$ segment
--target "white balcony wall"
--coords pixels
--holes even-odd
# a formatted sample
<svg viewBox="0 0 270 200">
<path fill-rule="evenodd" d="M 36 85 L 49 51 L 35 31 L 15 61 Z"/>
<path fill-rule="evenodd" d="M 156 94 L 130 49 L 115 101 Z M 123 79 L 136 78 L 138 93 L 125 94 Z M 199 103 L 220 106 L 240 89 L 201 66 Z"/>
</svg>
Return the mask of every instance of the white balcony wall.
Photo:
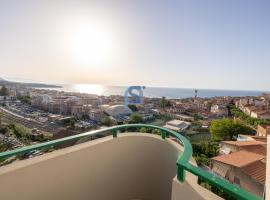
<svg viewBox="0 0 270 200">
<path fill-rule="evenodd" d="M 0 168 L 0 199 L 7 200 L 67 200 L 127 200 L 131 199 L 152 200 L 170 200 L 173 192 L 173 199 L 193 199 L 188 197 L 196 197 L 195 199 L 203 199 L 204 194 L 199 192 L 206 191 L 191 188 L 192 183 L 201 189 L 201 187 L 196 184 L 196 180 L 188 180 L 186 184 L 181 184 L 174 181 L 174 186 L 172 190 L 173 179 L 176 174 L 176 160 L 181 151 L 180 145 L 170 140 L 163 140 L 158 136 L 148 134 L 136 133 L 127 133 L 114 140 L 111 136 L 60 150 L 30 159 L 14 163 Z"/>
</svg>

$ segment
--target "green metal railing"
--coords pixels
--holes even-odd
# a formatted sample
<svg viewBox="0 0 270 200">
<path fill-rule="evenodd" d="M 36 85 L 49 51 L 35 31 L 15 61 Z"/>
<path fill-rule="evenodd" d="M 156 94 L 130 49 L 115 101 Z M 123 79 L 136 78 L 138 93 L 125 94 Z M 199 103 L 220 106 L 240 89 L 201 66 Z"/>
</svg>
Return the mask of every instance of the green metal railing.
<svg viewBox="0 0 270 200">
<path fill-rule="evenodd" d="M 217 187 L 222 190 L 230 196 L 240 200 L 256 200 L 263 199 L 237 186 L 232 184 L 227 181 L 200 168 L 191 164 L 190 161 L 193 153 L 191 144 L 185 137 L 178 133 L 174 131 L 169 130 L 165 128 L 152 125 L 140 124 L 126 124 L 93 131 L 80 134 L 68 137 L 47 142 L 21 148 L 13 150 L 0 153 L 0 160 L 8 158 L 8 157 L 21 155 L 34 150 L 42 150 L 59 145 L 85 138 L 91 136 L 95 136 L 101 134 L 111 133 L 115 139 L 120 131 L 132 131 L 132 129 L 144 128 L 153 129 L 159 130 L 161 133 L 161 137 L 164 139 L 169 136 L 176 138 L 184 147 L 183 153 L 179 156 L 176 162 L 177 168 L 177 177 L 180 182 L 185 182 L 185 170 L 199 177 L 199 179 Z"/>
</svg>

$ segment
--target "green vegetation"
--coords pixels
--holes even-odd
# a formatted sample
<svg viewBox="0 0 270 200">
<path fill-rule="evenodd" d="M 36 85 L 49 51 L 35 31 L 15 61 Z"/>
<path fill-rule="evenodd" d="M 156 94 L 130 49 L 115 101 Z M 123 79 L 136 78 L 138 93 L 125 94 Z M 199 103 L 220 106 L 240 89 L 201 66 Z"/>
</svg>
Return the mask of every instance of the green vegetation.
<svg viewBox="0 0 270 200">
<path fill-rule="evenodd" d="M 199 120 L 200 120 L 204 119 L 197 114 L 197 113 L 193 113 L 195 114 L 192 114 L 192 118 L 193 117 L 195 122 Z"/>
<path fill-rule="evenodd" d="M 3 114 L 4 113 L 0 112 L 0 128 L 2 124 L 2 120 Z"/>
<path fill-rule="evenodd" d="M 212 135 L 212 139 L 213 141 L 232 140 L 240 134 L 250 134 L 254 131 L 252 129 L 245 125 L 240 121 L 238 120 L 229 119 L 225 118 L 227 119 L 220 119 L 214 120 L 211 122 L 210 131 Z"/>
<path fill-rule="evenodd" d="M 149 128 L 143 127 L 144 128 L 140 128 L 139 132 L 144 133 L 149 133 L 159 135 L 161 135 L 160 131 L 156 129 Z"/>
<path fill-rule="evenodd" d="M 81 118 L 83 120 L 89 120 L 90 119 L 89 115 L 83 114 Z"/>
<path fill-rule="evenodd" d="M 69 125 L 71 129 L 75 129 L 75 125 L 76 123 L 75 119 L 71 119 L 69 122 Z"/>
<path fill-rule="evenodd" d="M 9 137 L 10 136 L 14 136 L 19 139 L 22 143 L 26 144 L 30 144 L 31 140 L 31 132 L 29 130 L 22 126 L 18 124 L 17 124 L 9 123 L 11 124 L 3 125 L 0 128 L 0 132 L 5 135 Z"/>
<path fill-rule="evenodd" d="M 129 104 L 128 106 L 133 112 L 137 112 L 138 110 L 137 106 L 133 104 Z"/>
<path fill-rule="evenodd" d="M 165 125 L 167 121 L 169 121 L 173 119 L 169 114 L 157 114 L 156 116 L 155 114 L 155 119 L 148 121 L 147 123 L 158 126 L 163 126 Z"/>
<path fill-rule="evenodd" d="M 223 190 L 218 187 L 208 183 L 209 182 L 207 182 L 203 180 L 198 180 L 199 184 L 203 187 L 209 190 L 220 197 L 224 198 L 222 199 L 231 200 L 235 200 L 237 199 L 231 196 L 227 193 L 223 191 Z"/>
<path fill-rule="evenodd" d="M 28 96 L 21 96 L 16 99 L 20 100 L 22 103 L 26 104 L 29 104 L 30 106 L 31 102 L 31 98 Z"/>
<path fill-rule="evenodd" d="M 159 119 L 165 121 L 169 121 L 173 119 L 174 118 L 170 115 L 166 113 L 167 114 L 162 114 L 156 115 L 156 119 Z"/>
<path fill-rule="evenodd" d="M 9 137 L 13 136 L 13 137 L 18 139 L 21 142 L 26 145 L 28 145 L 33 141 L 43 142 L 48 141 L 48 138 L 46 137 L 42 134 L 35 135 L 31 134 L 31 130 L 30 130 L 23 126 L 19 124 L 10 123 L 8 124 L 4 124 L 0 125 L 0 133 L 4 134 L 5 136 Z M 0 151 L 3 150 L 7 150 L 13 146 L 11 146 L 5 143 L 0 143 Z"/>
<path fill-rule="evenodd" d="M 240 119 L 242 121 L 247 124 L 251 126 L 256 127 L 257 125 L 270 124 L 270 120 L 268 119 L 261 119 L 253 118 L 248 115 L 244 113 L 239 109 L 235 106 L 234 105 L 230 105 L 229 108 L 230 114 L 236 118 Z"/>
<path fill-rule="evenodd" d="M 210 161 L 210 157 L 211 158 L 218 155 L 219 145 L 215 142 L 208 141 L 206 142 L 192 143 L 193 151 L 193 156 L 195 159 L 198 165 L 209 165 Z"/>
<path fill-rule="evenodd" d="M 130 122 L 131 123 L 142 123 L 143 121 L 143 120 L 140 114 L 138 113 L 134 113 L 131 115 Z"/>
<path fill-rule="evenodd" d="M 171 102 L 170 101 L 165 98 L 167 97 L 162 97 L 161 101 L 160 102 L 160 107 L 164 109 L 164 108 L 169 107 L 171 106 Z"/>
<path fill-rule="evenodd" d="M 9 148 L 8 144 L 5 143 L 1 141 L 0 144 L 0 152 L 3 152 L 9 150 Z M 0 162 L 1 164 L 1 160 Z"/>
<path fill-rule="evenodd" d="M 102 118 L 101 121 L 101 125 L 110 126 L 111 126 L 115 125 L 115 121 L 110 118 L 111 117 L 106 116 Z"/>
<path fill-rule="evenodd" d="M 0 89 L 0 96 L 7 96 L 9 92 L 7 88 L 5 86 L 1 86 L 3 87 Z"/>
<path fill-rule="evenodd" d="M 63 126 L 64 124 L 67 128 L 74 129 L 75 129 L 76 119 L 72 117 L 69 117 L 62 120 Z"/>
<path fill-rule="evenodd" d="M 208 133 L 201 132 L 203 133 L 199 133 L 187 135 L 185 136 L 190 140 L 191 144 L 192 142 L 197 143 L 195 142 L 210 141 L 211 139 L 211 135 L 208 131 Z"/>
</svg>

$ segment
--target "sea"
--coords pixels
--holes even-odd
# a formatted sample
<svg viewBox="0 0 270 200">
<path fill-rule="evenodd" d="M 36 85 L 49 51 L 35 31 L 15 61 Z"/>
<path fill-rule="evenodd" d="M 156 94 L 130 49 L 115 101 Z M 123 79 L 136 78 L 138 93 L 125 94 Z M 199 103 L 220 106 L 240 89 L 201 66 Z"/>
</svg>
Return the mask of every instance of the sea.
<svg viewBox="0 0 270 200">
<path fill-rule="evenodd" d="M 41 88 L 44 89 L 56 90 L 60 91 L 71 92 L 85 93 L 90 94 L 107 96 L 114 95 L 123 95 L 128 86 L 110 86 L 90 84 L 75 84 L 69 85 L 61 85 L 61 88 Z M 153 98 L 158 98 L 165 97 L 169 99 L 180 99 L 185 98 L 194 97 L 195 93 L 195 89 L 187 88 L 152 87 L 146 87 L 143 91 L 143 96 Z M 207 98 L 219 96 L 244 97 L 242 96 L 256 96 L 260 95 L 264 92 L 269 93 L 269 91 L 254 91 L 234 90 L 230 90 L 208 89 L 197 89 L 198 93 L 198 97 Z"/>
</svg>

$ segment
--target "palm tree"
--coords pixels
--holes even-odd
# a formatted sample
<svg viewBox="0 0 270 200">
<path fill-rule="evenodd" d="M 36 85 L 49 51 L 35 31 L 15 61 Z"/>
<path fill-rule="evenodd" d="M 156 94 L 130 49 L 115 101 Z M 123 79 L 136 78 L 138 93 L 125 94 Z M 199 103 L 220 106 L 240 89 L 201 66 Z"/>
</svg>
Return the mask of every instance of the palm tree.
<svg viewBox="0 0 270 200">
<path fill-rule="evenodd" d="M 0 112 L 0 127 L 2 123 L 2 118 L 3 114 L 4 113 Z"/>
<path fill-rule="evenodd" d="M 163 108 L 163 110 L 166 106 L 166 97 L 162 97 L 160 104 L 161 108 Z"/>
</svg>

